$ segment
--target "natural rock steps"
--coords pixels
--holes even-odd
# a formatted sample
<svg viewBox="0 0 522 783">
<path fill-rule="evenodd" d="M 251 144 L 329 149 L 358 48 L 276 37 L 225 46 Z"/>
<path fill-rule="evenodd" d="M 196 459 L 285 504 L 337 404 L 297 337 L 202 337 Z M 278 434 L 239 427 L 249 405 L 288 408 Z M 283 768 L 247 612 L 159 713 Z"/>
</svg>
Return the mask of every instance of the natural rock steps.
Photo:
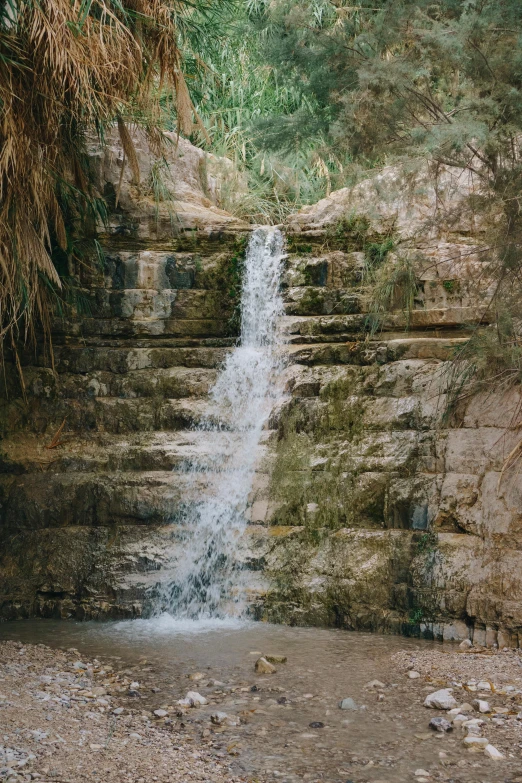
<svg viewBox="0 0 522 783">
<path fill-rule="evenodd" d="M 99 433 L 89 438 L 77 438 L 71 432 L 64 435 L 60 448 L 48 450 L 41 436 L 36 435 L 13 438 L 6 442 L 2 464 L 3 469 L 15 474 L 46 471 L 46 475 L 57 473 L 84 472 L 96 473 L 110 472 L 187 470 L 194 466 L 197 470 L 208 469 L 219 469 L 230 447 L 229 440 L 233 433 L 222 431 L 185 430 L 180 432 L 170 432 L 131 433 L 124 435 Z"/>
<path fill-rule="evenodd" d="M 81 319 L 81 323 L 57 321 L 53 327 L 53 332 L 59 337 L 77 333 L 77 337 L 135 338 L 167 336 L 180 338 L 207 337 L 228 337 L 229 329 L 226 322 L 221 318 L 211 319 L 207 318 L 177 319 L 148 318 L 136 319 L 101 319 L 86 317 Z"/>
<path fill-rule="evenodd" d="M 191 428 L 207 420 L 213 421 L 211 407 L 207 401 L 195 399 L 183 399 L 165 400 L 160 397 L 126 399 L 114 397 L 101 397 L 92 399 L 75 400 L 71 399 L 43 400 L 29 408 L 14 403 L 3 410 L 6 421 L 5 431 L 15 431 L 21 428 L 31 432 L 40 432 L 51 440 L 65 419 L 66 430 L 86 435 L 93 432 L 110 432 L 115 433 L 148 432 L 169 430 L 177 431 Z"/>
<path fill-rule="evenodd" d="M 219 473 L 194 475 L 173 471 L 140 471 L 126 472 L 117 471 L 100 473 L 79 472 L 28 474 L 0 477 L 0 495 L 2 499 L 4 532 L 30 528 L 59 527 L 71 525 L 88 526 L 134 524 L 164 524 L 177 522 L 191 505 L 204 500 L 206 492 L 212 493 L 212 482 L 219 482 Z"/>
<path fill-rule="evenodd" d="M 364 340 L 356 340 L 352 334 L 350 340 L 344 334 L 341 341 L 331 340 L 319 341 L 316 336 L 309 342 L 303 337 L 288 346 L 288 352 L 293 362 L 309 365 L 333 365 L 337 364 L 356 365 L 372 365 L 396 361 L 402 358 L 420 358 L 424 360 L 435 359 L 439 361 L 448 360 L 458 348 L 466 343 L 468 338 L 459 338 L 451 339 L 445 338 L 405 339 L 394 339 L 388 342 L 384 339 Z"/>
<path fill-rule="evenodd" d="M 425 310 L 413 310 L 408 321 L 405 315 L 400 313 L 386 316 L 381 325 L 386 331 L 409 328 L 414 329 L 443 329 L 462 328 L 463 324 L 474 324 L 485 323 L 484 314 L 481 308 L 463 307 L 452 307 L 452 308 Z M 367 331 L 368 314 L 358 314 L 338 315 L 334 314 L 328 315 L 286 315 L 283 319 L 283 327 L 286 333 L 292 336 L 309 337 L 315 335 L 347 335 L 351 334 L 359 337 Z"/>
<path fill-rule="evenodd" d="M 44 397 L 56 399 L 77 399 L 99 397 L 116 397 L 120 398 L 157 397 L 174 399 L 189 397 L 201 397 L 206 395 L 217 377 L 217 369 L 208 369 L 179 367 L 157 368 L 153 374 L 147 369 L 132 369 L 125 373 L 118 373 L 101 370 L 79 373 L 53 373 L 51 369 L 37 368 L 29 368 L 24 375 L 25 386 L 35 398 Z"/>
</svg>

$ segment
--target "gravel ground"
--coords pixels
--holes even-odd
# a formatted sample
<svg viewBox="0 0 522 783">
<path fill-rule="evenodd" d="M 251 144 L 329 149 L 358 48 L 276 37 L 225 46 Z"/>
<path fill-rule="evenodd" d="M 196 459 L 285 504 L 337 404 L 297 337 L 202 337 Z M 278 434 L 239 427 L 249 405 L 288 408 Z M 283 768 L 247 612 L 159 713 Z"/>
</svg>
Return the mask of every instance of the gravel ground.
<svg viewBox="0 0 522 783">
<path fill-rule="evenodd" d="M 95 659 L 89 660 L 74 650 L 53 650 L 43 645 L 23 645 L 17 642 L 0 643 L 0 779 L 12 783 L 29 780 L 71 782 L 87 780 L 99 783 L 131 781 L 135 783 L 197 781 L 208 783 L 235 783 L 249 780 L 231 773 L 226 750 L 222 758 L 213 750 L 197 744 L 178 729 L 177 722 L 157 718 L 150 712 L 119 706 L 117 690 L 129 691 L 128 679 Z"/>
<path fill-rule="evenodd" d="M 450 646 L 442 648 L 414 651 L 402 651 L 392 656 L 392 664 L 402 670 L 406 677 L 413 675 L 412 686 L 417 689 L 419 699 L 439 689 L 449 689 L 457 704 L 452 713 L 459 712 L 471 719 L 481 719 L 482 725 L 468 729 L 458 723 L 462 720 L 456 715 L 443 710 L 432 711 L 434 715 L 444 717 L 453 723 L 453 728 L 462 739 L 469 733 L 487 739 L 502 755 L 505 760 L 521 761 L 522 757 L 522 650 L 491 650 L 480 647 L 465 648 Z M 522 783 L 522 775 L 505 775 L 500 767 L 494 780 Z M 472 752 L 484 755 L 484 748 L 474 748 Z M 485 701 L 480 712 L 477 700 Z M 499 759 L 497 763 L 503 765 L 503 761 Z"/>
</svg>

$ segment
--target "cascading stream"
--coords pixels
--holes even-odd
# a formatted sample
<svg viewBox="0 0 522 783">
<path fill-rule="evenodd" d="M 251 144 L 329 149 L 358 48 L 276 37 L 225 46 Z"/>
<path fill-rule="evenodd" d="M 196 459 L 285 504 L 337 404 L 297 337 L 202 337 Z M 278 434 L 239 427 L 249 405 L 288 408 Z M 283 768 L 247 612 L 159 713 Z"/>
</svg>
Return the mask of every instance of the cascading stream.
<svg viewBox="0 0 522 783">
<path fill-rule="evenodd" d="M 240 564 L 241 535 L 246 526 L 249 496 L 252 489 L 260 439 L 270 412 L 281 393 L 280 380 L 282 366 L 281 337 L 278 321 L 283 312 L 280 284 L 284 247 L 283 235 L 277 229 L 259 228 L 251 236 L 245 258 L 241 302 L 241 330 L 239 344 L 228 357 L 210 393 L 211 418 L 199 425 L 197 431 L 208 433 L 208 442 L 219 443 L 219 453 L 210 459 L 192 461 L 187 469 L 194 495 L 200 493 L 200 498 L 187 504 L 185 516 L 181 524 L 181 552 L 177 551 L 174 567 L 175 581 L 169 584 L 161 597 L 161 609 L 180 619 L 196 619 L 238 617 L 246 610 L 247 577 Z"/>
</svg>

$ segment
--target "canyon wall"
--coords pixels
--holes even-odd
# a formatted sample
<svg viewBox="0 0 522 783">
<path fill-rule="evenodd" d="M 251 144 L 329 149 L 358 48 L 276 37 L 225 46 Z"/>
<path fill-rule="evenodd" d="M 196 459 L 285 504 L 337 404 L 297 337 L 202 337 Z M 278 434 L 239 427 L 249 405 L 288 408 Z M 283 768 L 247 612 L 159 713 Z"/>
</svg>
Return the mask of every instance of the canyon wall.
<svg viewBox="0 0 522 783">
<path fill-rule="evenodd" d="M 474 181 L 445 169 L 435 174 L 422 167 L 408 171 L 389 168 L 352 189 L 344 189 L 291 217 L 286 226 L 288 253 L 284 284 L 286 314 L 282 326 L 287 336 L 286 396 L 270 419 L 253 493 L 246 562 L 253 575 L 252 608 L 258 617 L 300 624 L 317 624 L 516 645 L 522 624 L 520 488 L 516 468 L 500 476 L 505 460 L 519 440 L 519 390 L 480 394 L 448 406 L 454 354 L 465 345 L 475 324 L 487 329 L 485 311 L 491 284 L 486 269 L 487 224 L 471 210 Z M 1 419 L 0 615 L 7 618 L 27 615 L 91 617 L 134 616 L 150 611 L 155 585 L 167 576 L 184 507 L 189 503 L 182 467 L 210 447 L 191 427 L 209 412 L 207 393 L 226 354 L 234 344 L 237 325 L 238 273 L 249 227 L 223 210 L 221 178 L 234 177 L 223 164 L 183 141 L 172 145 L 159 199 L 155 161 L 139 138 L 140 185 L 122 165 L 122 153 L 115 139 L 104 152 L 94 152 L 100 188 L 113 206 L 108 225 L 98 234 L 106 256 L 98 271 L 78 270 L 83 306 L 53 324 L 54 367 L 42 347 L 21 353 L 26 388 L 24 400 L 15 366 L 6 363 Z M 416 279 L 409 309 L 392 305 L 387 313 L 376 310 L 370 266 L 383 263 L 413 271 Z"/>
</svg>

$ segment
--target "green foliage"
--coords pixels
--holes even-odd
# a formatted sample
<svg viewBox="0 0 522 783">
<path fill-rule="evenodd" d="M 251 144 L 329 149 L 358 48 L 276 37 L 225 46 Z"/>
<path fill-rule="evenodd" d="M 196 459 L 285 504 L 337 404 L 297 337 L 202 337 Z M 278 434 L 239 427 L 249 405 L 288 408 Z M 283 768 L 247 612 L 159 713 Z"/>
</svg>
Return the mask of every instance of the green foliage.
<svg viewBox="0 0 522 783">
<path fill-rule="evenodd" d="M 475 327 L 468 342 L 461 348 L 457 349 L 448 368 L 445 379 L 446 403 L 443 421 L 447 422 L 452 416 L 458 414 L 459 403 L 466 400 L 476 391 L 487 391 L 494 385 L 497 392 L 522 382 L 522 336 L 520 332 L 521 305 L 516 291 L 517 302 L 509 302 L 495 313 L 495 325 Z"/>
<path fill-rule="evenodd" d="M 249 239 L 245 236 L 237 238 L 235 251 L 232 256 L 226 258 L 225 262 L 220 269 L 219 282 L 224 295 L 226 310 L 231 313 L 227 323 L 227 333 L 231 336 L 238 336 L 241 322 L 240 302 L 241 302 L 242 281 L 246 247 Z"/>
<path fill-rule="evenodd" d="M 418 290 L 418 282 L 412 258 L 406 255 L 388 257 L 386 262 L 380 266 L 370 266 L 368 277 L 371 291 L 369 311 L 367 322 L 370 333 L 375 334 L 382 326 L 386 317 L 395 311 L 399 311 L 404 315 L 406 329 L 409 328 Z"/>
<path fill-rule="evenodd" d="M 438 545 L 438 537 L 436 533 L 432 528 L 419 537 L 417 544 L 417 553 L 423 555 L 429 554 L 433 553 L 436 549 Z"/>
<path fill-rule="evenodd" d="M 410 609 L 408 616 L 408 622 L 413 625 L 418 625 L 423 621 L 424 617 L 424 610 L 419 607 Z"/>
</svg>

